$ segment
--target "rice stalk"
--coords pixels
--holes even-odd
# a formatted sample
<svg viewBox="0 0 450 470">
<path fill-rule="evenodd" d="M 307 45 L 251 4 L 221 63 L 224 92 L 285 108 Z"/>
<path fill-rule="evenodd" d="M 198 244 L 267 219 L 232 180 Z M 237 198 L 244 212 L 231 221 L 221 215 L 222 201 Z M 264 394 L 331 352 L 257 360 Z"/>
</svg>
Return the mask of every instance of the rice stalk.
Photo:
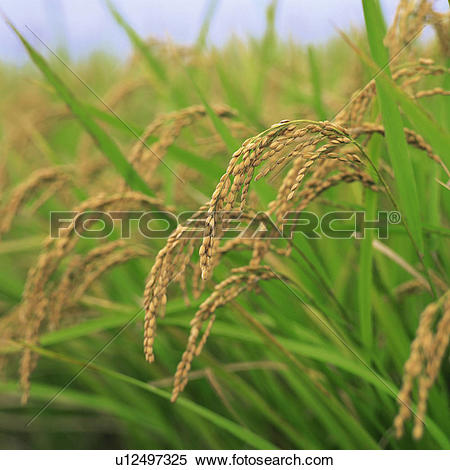
<svg viewBox="0 0 450 470">
<path fill-rule="evenodd" d="M 432 3 L 427 0 L 400 0 L 392 24 L 387 32 L 384 42 L 391 52 L 391 56 L 394 56 L 412 40 L 428 21 L 428 19 L 432 11 Z M 412 55 L 412 50 L 407 50 L 406 53 Z"/>
<path fill-rule="evenodd" d="M 406 63 L 401 66 L 393 69 L 392 79 L 411 96 L 415 96 L 415 92 L 411 90 L 411 86 L 430 76 L 438 76 L 449 73 L 448 68 L 440 65 L 436 65 L 432 59 L 420 58 L 419 60 L 410 63 Z M 376 95 L 376 90 L 375 81 L 371 80 L 364 88 L 355 92 L 352 97 L 348 105 L 338 113 L 335 120 L 341 124 L 348 127 L 356 127 L 362 123 L 366 114 Z M 444 90 L 442 94 L 446 94 Z"/>
<path fill-rule="evenodd" d="M 407 141 L 407 143 L 420 150 L 423 150 L 428 156 L 431 159 L 441 166 L 445 172 L 450 178 L 450 172 L 442 159 L 439 155 L 435 154 L 432 148 L 421 135 L 414 131 L 405 127 L 404 130 Z M 364 134 L 370 135 L 377 133 L 384 136 L 385 134 L 384 126 L 370 123 L 364 123 L 361 127 L 353 128 L 349 130 L 352 136 L 356 138 Z"/>
<path fill-rule="evenodd" d="M 53 239 L 49 237 L 45 244 L 45 248 L 39 257 L 35 265 L 29 270 L 22 298 L 22 302 L 19 308 L 21 322 L 23 329 L 23 336 L 26 343 L 33 344 L 37 339 L 41 325 L 46 317 L 49 301 L 46 292 L 46 286 L 62 261 L 75 247 L 79 240 L 75 235 L 75 216 L 68 226 L 61 230 L 59 238 Z M 162 210 L 166 207 L 158 200 L 137 192 L 127 192 L 122 194 L 108 195 L 100 194 L 81 203 L 73 212 L 81 213 L 87 210 L 102 210 L 111 209 L 118 205 L 122 210 L 125 204 L 132 207 L 150 207 Z M 29 377 L 35 363 L 32 352 L 29 348 L 25 348 L 20 365 L 21 384 L 23 391 L 23 401 L 27 401 L 29 389 Z"/>
<path fill-rule="evenodd" d="M 79 296 L 75 299 L 72 298 L 75 288 L 79 287 L 81 281 L 86 274 L 91 272 L 96 263 L 103 263 L 103 258 L 109 255 L 118 248 L 125 246 L 125 240 L 117 240 L 92 249 L 88 254 L 83 257 L 79 256 L 74 256 L 67 268 L 64 272 L 58 284 L 52 288 L 50 295 L 50 311 L 48 321 L 50 330 L 56 329 L 60 321 L 61 312 L 64 306 L 75 303 L 78 300 Z"/>
<path fill-rule="evenodd" d="M 151 183 L 156 169 L 167 150 L 175 141 L 185 127 L 189 126 L 207 115 L 205 107 L 201 105 L 197 105 L 159 116 L 148 125 L 139 139 L 131 150 L 129 160 L 138 171 L 143 174 L 146 180 Z M 216 106 L 212 109 L 220 117 L 231 117 L 235 115 L 235 112 L 226 106 Z M 159 135 L 159 139 L 154 143 L 150 145 L 150 150 L 144 143 L 151 137 L 155 137 Z"/>
<path fill-rule="evenodd" d="M 174 402 L 186 386 L 188 381 L 188 377 L 194 357 L 199 355 L 211 331 L 215 318 L 215 311 L 233 300 L 243 292 L 252 290 L 259 281 L 273 279 L 277 276 L 269 267 L 260 266 L 256 268 L 246 267 L 233 270 L 234 274 L 220 283 L 216 285 L 212 293 L 201 305 L 191 321 L 191 328 L 186 348 L 179 363 L 175 374 L 171 401 Z M 208 322 L 203 334 L 201 334 L 202 328 L 205 322 Z"/>
<path fill-rule="evenodd" d="M 359 157 L 354 155 L 359 151 L 337 153 L 339 147 L 351 144 L 351 140 L 345 135 L 345 131 L 342 127 L 326 122 L 289 121 L 276 124 L 259 135 L 244 142 L 241 148 L 233 154 L 225 174 L 221 178 L 209 202 L 208 215 L 205 225 L 205 230 L 202 244 L 199 251 L 202 276 L 206 279 L 210 274 L 210 264 L 218 243 L 217 233 L 220 229 L 220 221 L 218 215 L 221 211 L 228 211 L 233 210 L 239 194 L 246 195 L 256 167 L 262 163 L 275 157 L 284 163 L 287 159 L 282 155 L 277 155 L 288 146 L 310 135 L 315 135 L 311 140 L 306 139 L 306 145 L 299 143 L 287 156 L 294 160 L 293 166 L 283 181 L 278 192 L 277 197 L 268 207 L 268 215 L 276 211 L 281 214 L 280 205 L 284 210 L 285 202 L 293 198 L 294 194 L 310 168 L 320 159 L 332 159 L 337 158 L 352 165 L 361 161 Z M 270 165 L 268 171 L 259 174 L 265 176 L 274 169 L 275 165 Z M 240 210 L 245 209 L 245 199 L 241 198 Z"/>
<path fill-rule="evenodd" d="M 429 392 L 438 375 L 442 361 L 448 345 L 450 337 L 450 292 L 448 291 L 439 301 L 431 303 L 421 314 L 415 338 L 411 345 L 410 355 L 404 366 L 404 373 L 402 386 L 398 394 L 399 410 L 394 422 L 397 438 L 401 438 L 404 431 L 404 423 L 411 415 L 412 392 L 416 382 L 418 390 L 418 404 L 414 419 L 413 438 L 420 439 L 423 435 L 424 422 Z M 439 319 L 438 314 L 442 308 L 442 314 Z"/>
<path fill-rule="evenodd" d="M 234 154 L 209 203 L 201 208 L 200 213 L 207 209 L 207 214 L 205 222 L 207 236 L 203 238 L 200 248 L 200 269 L 194 269 L 193 289 L 197 298 L 204 287 L 205 278 L 204 271 L 205 240 L 216 245 L 216 249 L 209 252 L 208 267 L 212 270 L 224 254 L 239 247 L 252 250 L 250 265 L 232 270 L 235 274 L 218 284 L 211 295 L 202 305 L 191 323 L 191 332 L 186 350 L 176 372 L 173 395 L 173 401 L 186 385 L 186 378 L 194 355 L 199 354 L 204 345 L 214 323 L 214 311 L 246 290 L 254 287 L 261 276 L 253 273 L 268 272 L 267 267 L 261 266 L 262 259 L 269 249 L 273 249 L 286 254 L 286 250 L 272 248 L 270 240 L 246 240 L 239 238 L 228 240 L 221 248 L 217 239 L 207 234 L 218 233 L 212 208 L 231 211 L 236 201 L 236 194 L 240 189 L 245 196 L 254 173 L 253 169 L 261 162 L 274 157 L 281 159 L 285 157 L 277 155 L 297 139 L 303 138 L 310 133 L 318 133 L 319 136 L 297 144 L 289 155 L 294 161 L 293 167 L 281 185 L 276 200 L 270 204 L 268 214 L 275 210 L 277 200 L 284 200 L 292 205 L 292 195 L 300 184 L 299 174 L 303 176 L 306 170 L 322 155 L 342 165 L 361 165 L 361 160 L 354 151 L 336 152 L 337 146 L 349 146 L 350 140 L 342 135 L 343 130 L 326 122 L 309 124 L 298 130 L 296 123 L 287 123 L 283 122 L 252 139 L 248 139 L 238 151 Z M 167 297 L 167 286 L 181 276 L 184 278 L 195 245 L 183 237 L 184 228 L 180 225 L 171 236 L 166 245 L 157 256 L 156 261 L 149 276 L 144 294 L 144 302 L 146 313 L 144 328 L 144 350 L 146 358 L 151 363 L 154 359 L 153 346 L 155 337 L 157 316 L 163 316 Z M 328 188 L 343 182 L 359 181 L 363 184 L 376 189 L 374 181 L 366 174 L 361 171 L 342 171 L 324 181 L 318 177 L 333 169 L 335 165 L 328 167 L 324 166 L 317 171 L 317 176 L 308 180 L 309 184 L 303 192 L 303 207 Z M 305 148 L 318 146 L 318 151 L 304 155 Z M 202 324 L 208 322 L 204 335 L 198 340 Z M 246 282 L 240 285 L 244 275 L 236 275 L 241 271 L 245 274 Z M 244 218 L 250 218 L 251 212 L 243 212 Z M 323 141 L 325 137 L 329 139 L 327 143 Z M 263 275 L 271 277 L 274 273 Z M 197 276 L 201 273 L 201 279 Z"/>
<path fill-rule="evenodd" d="M 41 188 L 55 183 L 62 184 L 66 183 L 69 179 L 66 171 L 60 167 L 52 167 L 37 170 L 31 174 L 29 178 L 14 189 L 8 199 L 0 210 L 0 236 L 6 233 L 10 230 L 13 220 L 27 200 L 34 196 Z M 40 199 L 39 204 L 42 204 L 47 198 L 51 197 L 52 193 L 44 193 L 45 199 Z"/>
</svg>

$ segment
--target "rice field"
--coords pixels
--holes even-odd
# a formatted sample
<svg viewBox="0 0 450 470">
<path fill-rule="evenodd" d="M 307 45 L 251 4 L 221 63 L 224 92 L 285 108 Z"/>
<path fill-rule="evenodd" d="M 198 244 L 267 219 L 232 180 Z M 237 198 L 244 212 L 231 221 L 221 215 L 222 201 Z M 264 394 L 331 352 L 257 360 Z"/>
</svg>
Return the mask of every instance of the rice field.
<svg viewBox="0 0 450 470">
<path fill-rule="evenodd" d="M 212 16 L 206 16 L 196 44 L 190 47 L 140 37 L 113 3 L 108 3 L 110 13 L 135 48 L 132 56 L 121 62 L 104 52 L 76 64 L 67 64 L 62 53 L 43 55 L 7 17 L 4 21 L 30 55 L 25 66 L 0 65 L 0 448 L 11 449 L 450 449 L 449 363 L 450 313 L 450 197 L 449 14 L 435 12 L 429 0 L 400 0 L 393 23 L 386 26 L 378 0 L 363 0 L 365 30 L 338 31 L 324 46 L 306 46 L 279 38 L 275 28 L 277 1 L 268 6 L 263 38 L 232 39 L 221 48 L 208 46 L 207 33 Z M 199 237 L 186 236 L 192 229 L 186 219 L 161 237 L 145 237 L 133 218 L 128 237 L 116 222 L 106 238 L 81 237 L 73 217 L 52 237 L 51 213 L 70 210 L 74 215 L 92 211 L 153 211 L 176 214 L 189 212 L 200 228 Z M 299 230 L 291 237 L 268 237 L 259 229 L 270 220 L 276 228 L 286 224 L 286 214 L 297 212 L 323 221 L 327 214 L 347 214 L 334 221 L 335 236 L 306 236 Z M 355 213 L 368 222 L 386 215 L 387 233 L 351 223 Z M 239 214 L 239 224 L 258 236 L 228 236 L 229 214 Z M 435 32 L 430 40 L 419 39 L 426 24 Z M 99 229 L 94 222 L 81 230 Z"/>
</svg>

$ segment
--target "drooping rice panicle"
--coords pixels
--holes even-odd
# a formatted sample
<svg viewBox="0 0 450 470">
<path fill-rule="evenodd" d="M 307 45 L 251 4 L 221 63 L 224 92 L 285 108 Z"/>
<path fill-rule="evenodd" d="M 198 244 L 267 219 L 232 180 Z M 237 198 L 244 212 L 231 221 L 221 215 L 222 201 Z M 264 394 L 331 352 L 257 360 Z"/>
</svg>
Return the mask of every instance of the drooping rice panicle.
<svg viewBox="0 0 450 470">
<path fill-rule="evenodd" d="M 418 402 L 417 409 L 414 415 L 414 424 L 413 435 L 415 439 L 421 439 L 423 432 L 425 415 L 429 391 L 435 381 L 440 369 L 441 364 L 450 339 L 450 302 L 449 291 L 439 301 L 429 304 L 426 309 L 422 312 L 415 338 L 411 346 L 410 354 L 405 366 L 402 386 L 398 394 L 399 411 L 394 421 L 394 425 L 398 439 L 403 435 L 405 421 L 411 416 L 412 398 L 415 380 L 418 386 Z M 443 311 L 440 319 L 435 321 L 440 309 Z"/>
<path fill-rule="evenodd" d="M 9 200 L 4 203 L 0 211 L 0 236 L 9 231 L 14 218 L 25 202 L 43 187 L 56 183 L 66 183 L 68 180 L 68 176 L 62 167 L 53 167 L 38 170 L 31 174 L 29 178 L 14 189 L 9 197 Z M 51 197 L 51 193 L 46 195 L 47 197 Z"/>
</svg>

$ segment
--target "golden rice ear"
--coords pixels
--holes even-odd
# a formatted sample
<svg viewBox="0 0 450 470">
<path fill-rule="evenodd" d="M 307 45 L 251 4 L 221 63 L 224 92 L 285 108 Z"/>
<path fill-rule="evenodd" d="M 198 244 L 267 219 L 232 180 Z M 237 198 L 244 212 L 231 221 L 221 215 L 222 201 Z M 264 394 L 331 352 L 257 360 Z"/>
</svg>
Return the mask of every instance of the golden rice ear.
<svg viewBox="0 0 450 470">
<path fill-rule="evenodd" d="M 419 61 L 409 63 L 393 68 L 392 79 L 411 96 L 415 98 L 422 98 L 441 94 L 445 96 L 449 92 L 438 88 L 420 91 L 416 94 L 412 89 L 412 85 L 416 84 L 430 76 L 437 76 L 449 73 L 448 67 L 439 65 L 435 65 L 433 60 L 421 58 Z M 353 93 L 352 97 L 348 104 L 336 115 L 335 122 L 341 124 L 349 129 L 353 129 L 365 125 L 364 119 L 368 112 L 376 96 L 376 90 L 375 81 L 373 79 L 361 89 Z"/>
<path fill-rule="evenodd" d="M 245 211 L 250 186 L 256 168 L 267 161 L 267 166 L 257 175 L 256 179 L 266 175 L 286 162 L 294 161 L 295 172 L 290 171 L 280 188 L 276 201 L 268 207 L 271 214 L 284 198 L 288 200 L 292 199 L 308 171 L 318 159 L 336 158 L 335 150 L 341 146 L 350 144 L 351 140 L 347 135 L 347 131 L 342 126 L 325 121 L 321 122 L 306 121 L 302 120 L 292 121 L 285 120 L 275 124 L 265 131 L 245 141 L 239 149 L 233 154 L 226 171 L 220 180 L 208 204 L 208 216 L 205 222 L 204 235 L 199 251 L 202 279 L 207 280 L 211 274 L 212 259 L 214 258 L 221 232 L 220 212 L 235 210 L 235 205 L 240 196 L 240 210 Z M 353 165 L 361 160 L 355 155 L 355 151 L 338 153 L 339 159 Z M 290 148 L 286 155 L 282 152 Z"/>
<path fill-rule="evenodd" d="M 407 49 L 405 46 L 409 44 L 417 35 L 421 33 L 425 24 L 432 24 L 435 28 L 440 43 L 445 57 L 448 51 L 449 34 L 444 22 L 449 18 L 448 14 L 441 14 L 434 11 L 432 1 L 426 0 L 417 1 L 415 0 L 402 0 L 398 4 L 394 19 L 385 36 L 384 43 L 388 48 L 391 56 L 394 63 L 399 52 L 406 48 L 405 53 L 411 57 L 413 53 L 412 48 Z"/>
<path fill-rule="evenodd" d="M 89 251 L 83 258 L 79 257 L 75 258 L 63 275 L 58 285 L 56 285 L 50 294 L 48 322 L 49 328 L 54 331 L 59 325 L 63 310 L 75 306 L 80 299 L 95 281 L 99 278 L 106 272 L 112 269 L 116 266 L 124 263 L 132 259 L 149 255 L 148 251 L 142 247 L 138 246 L 126 246 L 126 240 L 117 240 L 95 248 Z"/>
<path fill-rule="evenodd" d="M 45 321 L 50 319 L 55 325 L 59 320 L 61 306 L 52 304 L 54 311 L 49 305 L 53 285 L 51 279 L 63 260 L 71 255 L 78 241 L 75 236 L 74 219 L 70 224 L 61 231 L 59 238 L 48 238 L 46 244 L 35 265 L 29 269 L 20 307 L 20 314 L 23 326 L 22 337 L 28 344 L 34 344 L 39 336 L 41 328 Z M 73 210 L 77 213 L 89 210 L 104 210 L 126 205 L 133 207 L 156 207 L 160 210 L 164 210 L 166 206 L 159 200 L 140 193 L 130 191 L 123 193 L 119 193 L 111 195 L 100 194 L 86 200 Z M 86 276 L 85 281 L 77 287 L 82 290 L 88 288 L 93 281 L 107 269 L 136 255 L 142 254 L 142 250 L 125 249 L 122 254 L 114 256 L 107 262 L 99 269 L 91 276 Z M 37 355 L 25 350 L 24 357 L 21 364 L 21 382 L 24 387 L 24 397 L 26 397 L 29 386 L 29 377 L 36 364 Z M 108 253 L 109 248 L 119 246 L 124 242 L 119 242 L 115 244 L 100 248 L 88 255 L 88 259 L 94 260 L 103 253 Z M 61 288 L 62 293 L 66 292 L 64 284 Z"/>
<path fill-rule="evenodd" d="M 167 242 L 164 248 L 160 250 L 156 257 L 155 262 L 148 276 L 145 287 L 144 294 L 144 307 L 145 311 L 144 330 L 144 352 L 147 362 L 154 362 L 154 356 L 153 347 L 156 334 L 156 320 L 158 316 L 163 316 L 167 299 L 167 288 L 177 277 L 183 274 L 191 259 L 194 248 L 195 240 L 183 235 L 187 228 L 180 224 L 169 237 Z M 208 207 L 204 206 L 192 217 L 195 218 L 202 214 Z"/>
<path fill-rule="evenodd" d="M 412 396 L 414 384 L 416 381 L 418 392 L 418 403 L 414 418 L 413 437 L 419 440 L 423 434 L 425 417 L 429 392 L 439 373 L 440 367 L 450 339 L 450 291 L 447 291 L 441 299 L 428 305 L 421 315 L 415 338 L 411 346 L 410 355 L 404 366 L 404 373 L 402 386 L 398 394 L 399 410 L 394 422 L 397 438 L 402 437 L 405 421 L 411 416 Z M 437 322 L 437 317 L 440 309 L 442 309 L 442 315 Z"/>
<path fill-rule="evenodd" d="M 448 177 L 450 177 L 450 172 L 449 170 L 440 156 L 434 153 L 432 148 L 419 133 L 405 127 L 404 130 L 408 144 L 416 148 L 425 152 L 429 158 L 441 166 L 442 169 L 444 170 Z M 359 127 L 350 129 L 348 130 L 354 138 L 356 138 L 362 135 L 366 135 L 370 136 L 376 133 L 382 135 L 386 134 L 383 125 L 365 123 Z"/>
<path fill-rule="evenodd" d="M 156 169 L 159 165 L 166 154 L 169 147 L 177 140 L 184 128 L 194 125 L 197 122 L 207 116 L 206 108 L 202 105 L 195 105 L 189 107 L 156 117 L 146 128 L 131 150 L 129 160 L 149 185 L 152 185 Z M 215 114 L 221 118 L 230 118 L 236 116 L 237 112 L 225 105 L 213 105 L 212 108 Z M 146 143 L 150 137 L 156 137 L 159 139 L 155 143 L 151 144 Z M 126 184 L 123 182 L 122 188 L 126 189 Z"/>
<path fill-rule="evenodd" d="M 223 281 L 215 286 L 213 292 L 200 306 L 191 322 L 191 329 L 186 348 L 178 365 L 175 373 L 171 401 L 174 402 L 187 385 L 190 371 L 194 358 L 200 354 L 211 332 L 216 316 L 215 312 L 219 308 L 229 303 L 245 291 L 250 291 L 254 289 L 260 281 L 279 278 L 280 277 L 267 266 L 261 266 L 253 267 L 249 266 L 233 269 L 233 274 Z M 201 331 L 205 322 L 209 321 L 202 336 Z"/>
<path fill-rule="evenodd" d="M 10 230 L 13 219 L 25 203 L 29 199 L 41 189 L 56 184 L 66 183 L 69 179 L 66 168 L 58 167 L 40 169 L 31 174 L 26 180 L 15 188 L 9 198 L 0 210 L 0 236 L 6 233 Z M 43 193 L 48 199 L 53 193 Z M 40 204 L 46 200 L 44 199 Z"/>
<path fill-rule="evenodd" d="M 209 279 L 216 264 L 225 251 L 236 245 L 236 241 L 228 241 L 221 250 L 220 244 L 222 231 L 220 212 L 234 210 L 240 193 L 240 209 L 244 211 L 255 168 L 268 160 L 269 172 L 286 161 L 293 161 L 293 167 L 283 181 L 276 198 L 269 206 L 268 215 L 279 209 L 287 208 L 308 170 L 319 159 L 337 161 L 352 168 L 362 164 L 356 150 L 352 148 L 337 152 L 343 146 L 352 146 L 346 128 L 326 122 L 294 121 L 283 121 L 252 138 L 246 140 L 232 156 L 226 171 L 219 181 L 208 203 L 199 210 L 197 214 L 207 211 L 202 241 L 199 250 L 199 269 L 202 281 Z M 147 280 L 144 295 L 145 320 L 144 325 L 144 353 L 148 362 L 154 361 L 154 344 L 156 332 L 157 317 L 164 315 L 168 285 L 176 279 L 183 279 L 194 249 L 194 243 L 183 238 L 184 226 L 179 226 L 169 238 L 165 246 L 158 254 Z M 245 277 L 246 285 L 251 286 L 271 275 L 260 266 L 265 254 L 273 248 L 270 240 L 259 239 L 248 242 L 252 255 L 249 265 L 244 268 L 246 272 L 235 274 L 215 287 L 212 295 L 202 305 L 194 318 L 187 348 L 177 369 L 172 397 L 174 401 L 186 384 L 193 357 L 201 352 L 215 320 L 211 320 L 198 345 L 197 341 L 203 322 L 211 318 L 215 310 L 247 288 L 240 285 Z M 328 188 L 342 181 L 358 181 L 370 187 L 375 185 L 371 178 L 362 171 L 343 172 L 324 183 L 315 183 L 306 188 L 305 199 L 309 201 Z M 292 143 L 293 147 L 286 156 L 282 152 L 290 147 Z M 324 174 L 324 164 L 317 174 Z M 198 278 L 193 284 L 198 292 Z"/>
</svg>

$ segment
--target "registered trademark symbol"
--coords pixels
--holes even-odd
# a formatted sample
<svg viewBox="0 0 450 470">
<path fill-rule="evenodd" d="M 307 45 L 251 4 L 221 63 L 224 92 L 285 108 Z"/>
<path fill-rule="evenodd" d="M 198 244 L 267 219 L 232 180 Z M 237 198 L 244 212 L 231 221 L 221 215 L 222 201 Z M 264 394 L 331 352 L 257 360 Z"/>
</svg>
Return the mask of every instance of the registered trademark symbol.
<svg viewBox="0 0 450 470">
<path fill-rule="evenodd" d="M 389 218 L 389 222 L 393 224 L 398 224 L 401 220 L 401 215 L 400 213 L 396 211 L 392 211 L 391 213 L 390 211 L 388 218 Z"/>
</svg>

